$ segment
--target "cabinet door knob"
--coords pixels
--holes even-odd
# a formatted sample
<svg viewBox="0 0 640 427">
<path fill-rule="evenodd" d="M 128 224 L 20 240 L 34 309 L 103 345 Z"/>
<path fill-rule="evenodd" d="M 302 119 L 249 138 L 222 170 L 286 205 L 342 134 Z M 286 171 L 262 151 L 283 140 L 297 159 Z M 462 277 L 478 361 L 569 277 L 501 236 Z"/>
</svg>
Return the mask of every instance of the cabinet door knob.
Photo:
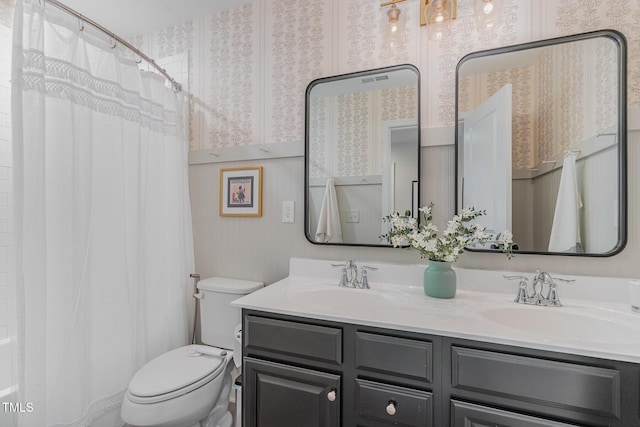
<svg viewBox="0 0 640 427">
<path fill-rule="evenodd" d="M 336 390 L 334 389 L 327 394 L 327 399 L 332 402 L 336 400 Z"/>
<path fill-rule="evenodd" d="M 386 410 L 387 414 L 392 416 L 396 414 L 396 402 L 392 400 L 391 400 L 387 406 L 386 405 Z"/>
</svg>

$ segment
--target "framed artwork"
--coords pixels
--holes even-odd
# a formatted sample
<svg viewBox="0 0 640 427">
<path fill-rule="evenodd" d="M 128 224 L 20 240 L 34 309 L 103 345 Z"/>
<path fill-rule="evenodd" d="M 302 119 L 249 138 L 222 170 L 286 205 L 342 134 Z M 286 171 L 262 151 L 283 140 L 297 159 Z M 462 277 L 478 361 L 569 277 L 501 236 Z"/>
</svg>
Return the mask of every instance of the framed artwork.
<svg viewBox="0 0 640 427">
<path fill-rule="evenodd" d="M 262 216 L 262 167 L 241 167 L 239 168 L 224 168 L 220 170 L 220 216 Z"/>
</svg>

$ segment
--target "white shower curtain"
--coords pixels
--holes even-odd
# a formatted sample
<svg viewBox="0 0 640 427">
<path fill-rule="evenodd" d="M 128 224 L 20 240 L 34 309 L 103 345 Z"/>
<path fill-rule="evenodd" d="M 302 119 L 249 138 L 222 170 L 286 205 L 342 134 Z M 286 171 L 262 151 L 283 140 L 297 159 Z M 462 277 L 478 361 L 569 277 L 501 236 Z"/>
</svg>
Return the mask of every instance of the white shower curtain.
<svg viewBox="0 0 640 427">
<path fill-rule="evenodd" d="M 31 404 L 32 411 L 20 415 L 21 426 L 78 425 L 120 425 L 119 411 L 123 393 L 136 370 L 152 357 L 188 342 L 187 297 L 193 265 L 193 251 L 187 179 L 187 150 L 184 126 L 184 96 L 166 88 L 162 76 L 139 71 L 135 60 L 122 58 L 118 49 L 111 49 L 108 37 L 87 28 L 81 32 L 77 20 L 40 0 L 17 0 L 14 29 L 13 86 L 13 110 L 16 246 L 20 352 L 19 401 Z"/>
</svg>

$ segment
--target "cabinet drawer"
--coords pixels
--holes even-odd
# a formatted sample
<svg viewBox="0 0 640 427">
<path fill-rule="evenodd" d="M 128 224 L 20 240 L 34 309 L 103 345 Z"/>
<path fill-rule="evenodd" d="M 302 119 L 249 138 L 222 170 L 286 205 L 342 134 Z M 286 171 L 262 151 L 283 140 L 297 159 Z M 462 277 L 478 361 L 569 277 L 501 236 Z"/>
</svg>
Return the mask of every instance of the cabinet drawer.
<svg viewBox="0 0 640 427">
<path fill-rule="evenodd" d="M 537 427 L 566 427 L 575 426 L 575 424 L 569 424 L 511 412 L 485 406 L 451 400 L 452 426 L 459 427 L 475 427 L 498 426 Z"/>
<path fill-rule="evenodd" d="M 572 363 L 497 352 L 452 346 L 452 386 L 454 390 L 467 390 L 483 394 L 483 399 L 492 400 L 487 396 L 492 396 L 588 414 L 600 415 L 612 418 L 619 418 L 621 397 L 620 372 L 616 370 Z"/>
<path fill-rule="evenodd" d="M 320 361 L 337 365 L 342 364 L 342 329 L 336 328 L 255 316 L 246 316 L 243 331 L 245 349 L 248 355 L 255 351 L 266 351 L 277 354 Z"/>
<path fill-rule="evenodd" d="M 356 369 L 388 374 L 430 383 L 432 382 L 433 367 L 432 342 L 359 331 L 356 334 Z"/>
<path fill-rule="evenodd" d="M 366 420 L 393 425 L 412 426 L 433 426 L 433 408 L 432 393 L 374 382 L 366 380 L 356 380 L 356 402 L 357 414 L 361 422 L 357 425 L 366 425 Z M 394 415 L 388 413 L 387 407 L 393 403 Z"/>
</svg>

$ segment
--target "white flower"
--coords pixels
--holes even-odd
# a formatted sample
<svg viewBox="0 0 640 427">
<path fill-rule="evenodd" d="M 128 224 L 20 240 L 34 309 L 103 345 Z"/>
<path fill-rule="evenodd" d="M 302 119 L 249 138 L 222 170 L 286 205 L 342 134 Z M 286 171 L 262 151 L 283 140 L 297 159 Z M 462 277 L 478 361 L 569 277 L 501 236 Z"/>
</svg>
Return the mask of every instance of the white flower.
<svg viewBox="0 0 640 427">
<path fill-rule="evenodd" d="M 461 213 L 462 218 L 465 219 L 474 218 L 475 216 L 475 212 L 473 208 L 467 207 L 462 210 Z"/>
<path fill-rule="evenodd" d="M 428 233 L 429 234 L 433 234 L 438 232 L 438 228 L 435 224 L 431 223 L 430 223 L 425 227 L 424 228 L 424 232 Z"/>
<path fill-rule="evenodd" d="M 504 231 L 501 235 L 500 240 L 501 243 L 505 245 L 509 245 L 509 244 L 513 243 L 513 237 L 512 233 L 508 231 Z"/>
<path fill-rule="evenodd" d="M 418 250 L 422 258 L 427 258 L 431 260 L 454 262 L 464 251 L 465 247 L 474 246 L 479 243 L 486 243 L 492 241 L 501 244 L 503 252 L 507 252 L 507 257 L 511 257 L 513 235 L 507 230 L 498 235 L 487 233 L 485 227 L 479 224 L 469 222 L 479 216 L 485 215 L 485 211 L 476 211 L 472 208 L 465 208 L 447 222 L 447 226 L 441 237 L 437 237 L 438 227 L 429 221 L 431 220 L 432 204 L 419 208 L 424 224 L 420 224 L 417 218 L 396 214 L 390 215 L 384 218 L 390 225 L 390 232 L 380 237 L 385 239 L 395 247 L 402 246 L 409 246 Z"/>
<path fill-rule="evenodd" d="M 456 218 L 454 215 L 454 219 L 449 221 L 448 220 L 447 228 L 444 232 L 445 235 L 450 235 L 456 233 L 456 231 L 458 227 L 458 222 L 456 222 Z"/>
<path fill-rule="evenodd" d="M 428 216 L 429 215 L 432 213 L 432 206 L 430 205 L 426 205 L 428 206 L 424 206 L 420 208 L 419 207 L 419 212 L 420 212 Z"/>
<path fill-rule="evenodd" d="M 395 247 L 404 246 L 408 244 L 406 237 L 402 236 L 393 236 L 392 238 L 391 236 L 391 241 L 390 243 Z"/>
<path fill-rule="evenodd" d="M 479 241 L 486 239 L 490 236 L 484 232 L 484 228 L 482 229 L 477 229 L 473 234 L 472 238 Z"/>
</svg>

